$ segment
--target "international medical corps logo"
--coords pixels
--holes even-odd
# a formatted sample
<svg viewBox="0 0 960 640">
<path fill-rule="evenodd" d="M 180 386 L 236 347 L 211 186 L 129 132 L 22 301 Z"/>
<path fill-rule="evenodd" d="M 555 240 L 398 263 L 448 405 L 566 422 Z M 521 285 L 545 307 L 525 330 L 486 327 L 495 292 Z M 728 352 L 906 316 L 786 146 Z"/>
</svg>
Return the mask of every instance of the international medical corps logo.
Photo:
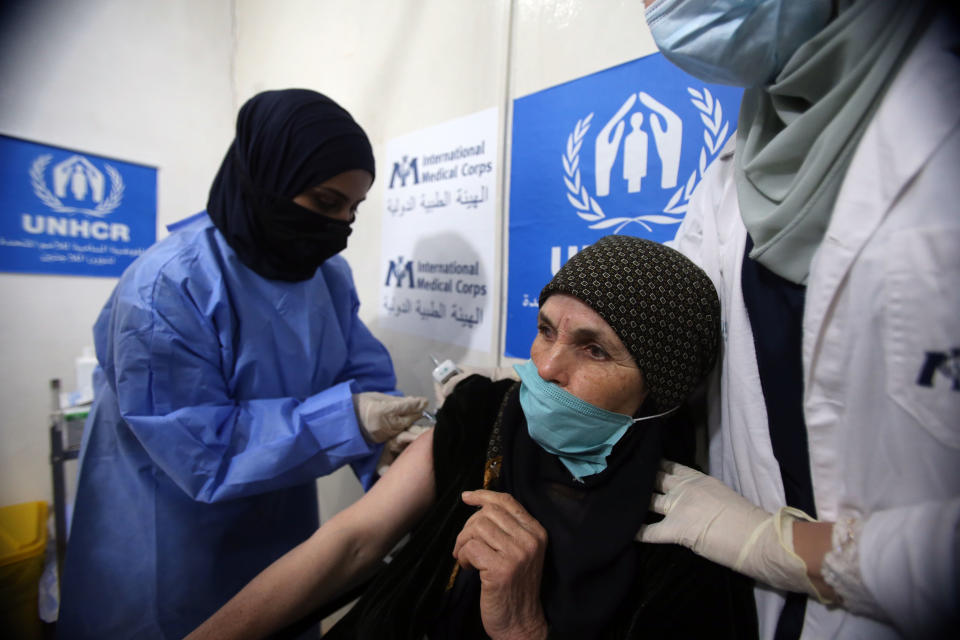
<svg viewBox="0 0 960 640">
<path fill-rule="evenodd" d="M 394 162 L 388 188 L 393 189 L 395 185 L 395 181 L 399 179 L 401 188 L 407 186 L 407 181 L 408 177 L 412 178 L 412 184 L 416 185 L 420 183 L 418 164 L 417 158 L 410 159 L 407 155 L 403 155 L 400 162 Z"/>
<path fill-rule="evenodd" d="M 103 166 L 107 176 L 83 155 L 74 155 L 53 166 L 50 172 L 53 190 L 47 184 L 47 169 L 53 158 L 52 154 L 44 154 L 37 157 L 31 166 L 29 173 L 33 190 L 36 195 L 46 206 L 55 211 L 63 213 L 84 213 L 99 217 L 103 217 L 115 210 L 122 203 L 125 187 L 124 182 L 118 170 L 105 162 Z M 105 179 L 109 177 L 109 192 Z"/>
<path fill-rule="evenodd" d="M 687 86 L 691 104 L 698 111 L 703 127 L 703 143 L 699 151 L 698 164 L 682 184 L 679 174 L 684 131 L 682 119 L 672 110 L 644 91 L 630 95 L 616 112 L 600 130 L 594 140 L 594 193 L 590 191 L 581 176 L 580 153 L 594 116 L 593 112 L 578 120 L 567 138 L 565 150 L 561 156 L 568 202 L 574 207 L 576 215 L 588 223 L 590 229 L 612 229 L 615 234 L 631 224 L 638 224 L 650 233 L 654 225 L 676 225 L 681 221 L 696 186 L 709 165 L 725 142 L 730 129 L 728 122 L 724 120 L 722 105 L 707 88 L 699 90 Z M 645 116 L 660 163 L 659 189 L 674 190 L 661 212 L 609 217 L 597 199 L 610 195 L 611 174 L 622 145 L 622 179 L 626 184 L 628 194 L 639 194 L 648 180 L 650 136 L 643 128 Z"/>
</svg>

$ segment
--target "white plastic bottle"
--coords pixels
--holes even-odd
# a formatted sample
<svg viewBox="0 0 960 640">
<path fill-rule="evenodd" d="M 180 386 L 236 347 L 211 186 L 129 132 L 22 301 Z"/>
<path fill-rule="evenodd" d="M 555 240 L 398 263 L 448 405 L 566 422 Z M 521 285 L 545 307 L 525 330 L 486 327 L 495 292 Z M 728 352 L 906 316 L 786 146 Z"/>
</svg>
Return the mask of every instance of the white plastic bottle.
<svg viewBox="0 0 960 640">
<path fill-rule="evenodd" d="M 93 401 L 93 372 L 98 363 L 92 346 L 84 346 L 81 355 L 75 359 L 76 385 L 76 394 L 77 404 Z"/>
<path fill-rule="evenodd" d="M 432 372 L 432 377 L 437 384 L 442 385 L 455 375 L 461 372 L 460 371 L 452 360 L 447 359 L 440 363 L 435 356 L 430 356 L 436 366 L 435 367 Z"/>
</svg>

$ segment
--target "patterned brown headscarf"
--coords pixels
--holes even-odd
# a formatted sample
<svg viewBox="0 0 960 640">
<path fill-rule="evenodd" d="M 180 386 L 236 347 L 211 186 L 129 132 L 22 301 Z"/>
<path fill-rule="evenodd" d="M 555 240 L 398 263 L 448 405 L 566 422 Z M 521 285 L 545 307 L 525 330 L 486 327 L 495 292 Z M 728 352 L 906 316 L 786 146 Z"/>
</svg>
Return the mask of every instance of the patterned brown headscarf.
<svg viewBox="0 0 960 640">
<path fill-rule="evenodd" d="M 540 307 L 554 293 L 568 294 L 579 299 L 595 311 L 608 323 L 631 353 L 643 375 L 657 410 L 666 411 L 682 403 L 711 370 L 718 352 L 720 304 L 716 291 L 709 277 L 694 263 L 677 251 L 655 242 L 629 236 L 611 235 L 602 238 L 570 259 L 542 291 L 539 298 Z"/>
</svg>

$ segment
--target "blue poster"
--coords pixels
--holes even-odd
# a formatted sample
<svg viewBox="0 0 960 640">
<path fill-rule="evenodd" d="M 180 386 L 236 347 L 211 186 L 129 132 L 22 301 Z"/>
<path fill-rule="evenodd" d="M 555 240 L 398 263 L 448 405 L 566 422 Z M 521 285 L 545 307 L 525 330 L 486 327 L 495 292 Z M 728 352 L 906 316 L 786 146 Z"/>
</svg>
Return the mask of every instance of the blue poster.
<svg viewBox="0 0 960 640">
<path fill-rule="evenodd" d="M 0 272 L 116 277 L 138 256 L 156 241 L 157 169 L 149 167 L 0 135 Z"/>
<path fill-rule="evenodd" d="M 513 111 L 509 223 L 509 265 L 505 356 L 526 358 L 536 333 L 537 298 L 541 289 L 573 254 L 607 234 L 627 234 L 662 242 L 673 239 L 693 191 L 734 130 L 742 89 L 708 84 L 681 72 L 659 54 L 655 54 L 515 100 Z"/>
</svg>

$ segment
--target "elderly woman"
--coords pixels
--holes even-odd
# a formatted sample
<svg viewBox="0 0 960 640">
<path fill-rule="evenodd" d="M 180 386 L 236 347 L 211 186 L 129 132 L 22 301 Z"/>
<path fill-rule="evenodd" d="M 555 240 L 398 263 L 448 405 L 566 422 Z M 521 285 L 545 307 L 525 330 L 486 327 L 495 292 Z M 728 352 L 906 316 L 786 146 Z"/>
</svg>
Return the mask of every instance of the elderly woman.
<svg viewBox="0 0 960 640">
<path fill-rule="evenodd" d="M 669 419 L 711 369 L 718 347 L 718 298 L 709 278 L 680 253 L 651 241 L 610 235 L 572 258 L 540 294 L 539 332 L 531 348 L 531 359 L 516 368 L 522 382 L 473 376 L 461 382 L 439 412 L 437 427 L 414 442 L 366 496 L 320 528 L 311 538 L 267 569 L 195 633 L 194 637 L 259 637 L 292 622 L 362 578 L 411 529 L 410 540 L 327 637 L 340 638 L 502 638 L 751 637 L 757 633 L 750 586 L 743 578 L 680 547 L 639 544 L 633 539 L 646 518 L 635 506 L 651 492 L 663 453 L 689 458 L 689 452 L 669 445 L 682 428 Z"/>
</svg>

